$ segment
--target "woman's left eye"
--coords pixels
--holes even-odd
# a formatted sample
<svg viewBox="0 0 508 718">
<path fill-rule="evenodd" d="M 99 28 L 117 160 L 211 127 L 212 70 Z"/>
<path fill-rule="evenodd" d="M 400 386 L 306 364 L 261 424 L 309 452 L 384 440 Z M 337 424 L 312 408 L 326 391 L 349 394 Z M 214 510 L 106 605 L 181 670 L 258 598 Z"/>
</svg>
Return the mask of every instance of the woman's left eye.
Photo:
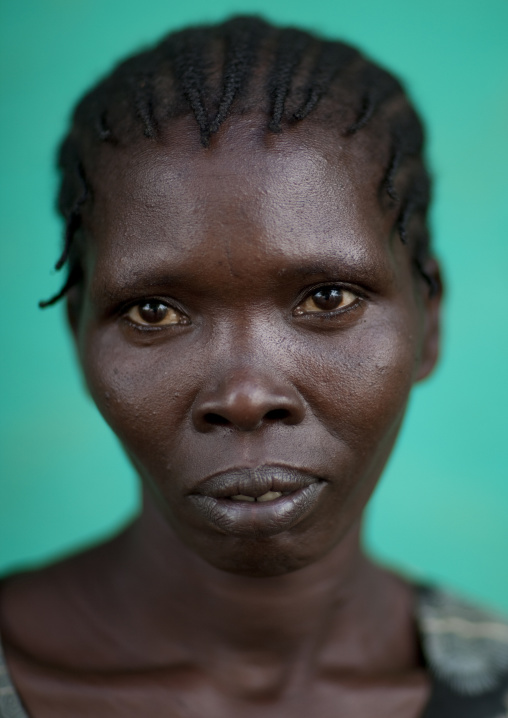
<svg viewBox="0 0 508 718">
<path fill-rule="evenodd" d="M 342 287 L 335 285 L 328 285 L 330 286 L 319 287 L 306 296 L 302 302 L 295 308 L 294 313 L 296 315 L 323 313 L 331 312 L 346 308 L 353 305 L 358 300 L 358 296 L 352 292 Z"/>
<path fill-rule="evenodd" d="M 159 300 L 150 300 L 135 305 L 130 308 L 126 314 L 126 316 L 132 323 L 143 326 L 159 327 L 162 326 L 188 324 L 189 322 L 186 316 L 171 306 Z"/>
</svg>

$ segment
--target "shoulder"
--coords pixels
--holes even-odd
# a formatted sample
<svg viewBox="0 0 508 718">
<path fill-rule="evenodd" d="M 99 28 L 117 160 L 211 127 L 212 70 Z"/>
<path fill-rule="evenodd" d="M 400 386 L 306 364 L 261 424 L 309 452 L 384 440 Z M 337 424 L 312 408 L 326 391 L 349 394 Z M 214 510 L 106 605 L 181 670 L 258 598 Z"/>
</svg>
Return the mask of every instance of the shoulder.
<svg viewBox="0 0 508 718">
<path fill-rule="evenodd" d="M 424 657 L 435 684 L 435 701 L 438 697 L 450 705 L 476 705 L 485 707 L 484 711 L 477 714 L 497 718 L 508 717 L 508 619 L 496 613 L 477 606 L 445 590 L 425 587 L 417 590 L 416 614 Z"/>
<path fill-rule="evenodd" d="M 47 566 L 5 577 L 0 583 L 0 635 L 6 651 L 9 646 L 13 646 L 24 654 L 42 662 L 59 665 L 62 655 L 74 654 L 73 646 L 80 645 L 85 649 L 93 637 L 95 623 L 90 620 L 90 614 L 101 598 L 97 588 L 102 579 L 102 556 L 108 549 L 108 544 L 102 544 Z"/>
</svg>

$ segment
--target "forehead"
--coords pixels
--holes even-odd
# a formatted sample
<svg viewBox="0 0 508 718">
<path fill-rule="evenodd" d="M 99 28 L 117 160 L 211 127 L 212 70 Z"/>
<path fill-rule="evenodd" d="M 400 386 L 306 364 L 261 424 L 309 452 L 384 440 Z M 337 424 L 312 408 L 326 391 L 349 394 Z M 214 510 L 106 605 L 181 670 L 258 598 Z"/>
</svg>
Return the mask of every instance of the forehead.
<svg viewBox="0 0 508 718">
<path fill-rule="evenodd" d="M 198 261 L 222 261 L 245 266 L 251 260 L 272 264 L 278 272 L 288 263 L 327 260 L 333 257 L 390 271 L 392 260 L 389 239 L 393 218 L 380 206 L 379 187 L 383 172 L 382 165 L 368 144 L 342 137 L 337 132 L 309 123 L 279 135 L 270 135 L 254 120 L 244 119 L 223 129 L 208 148 L 201 147 L 194 125 L 185 120 L 173 123 L 161 142 L 146 141 L 129 148 L 105 148 L 92 174 L 94 205 L 88 221 L 95 253 L 101 263 L 120 274 L 149 261 L 185 265 Z"/>
</svg>

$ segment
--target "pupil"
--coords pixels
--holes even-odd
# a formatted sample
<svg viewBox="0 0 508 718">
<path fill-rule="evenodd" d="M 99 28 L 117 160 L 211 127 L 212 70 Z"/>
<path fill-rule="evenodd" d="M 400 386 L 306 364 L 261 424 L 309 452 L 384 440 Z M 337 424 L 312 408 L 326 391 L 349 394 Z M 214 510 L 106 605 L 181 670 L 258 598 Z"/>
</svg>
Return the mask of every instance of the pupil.
<svg viewBox="0 0 508 718">
<path fill-rule="evenodd" d="M 324 310 L 333 310 L 340 306 L 343 298 L 343 293 L 341 289 L 337 287 L 325 287 L 318 290 L 313 296 L 314 303 L 320 308 Z"/>
<path fill-rule="evenodd" d="M 157 323 L 163 320 L 167 314 L 168 308 L 167 306 L 159 302 L 148 302 L 141 306 L 139 312 L 144 321 L 152 323 Z"/>
</svg>

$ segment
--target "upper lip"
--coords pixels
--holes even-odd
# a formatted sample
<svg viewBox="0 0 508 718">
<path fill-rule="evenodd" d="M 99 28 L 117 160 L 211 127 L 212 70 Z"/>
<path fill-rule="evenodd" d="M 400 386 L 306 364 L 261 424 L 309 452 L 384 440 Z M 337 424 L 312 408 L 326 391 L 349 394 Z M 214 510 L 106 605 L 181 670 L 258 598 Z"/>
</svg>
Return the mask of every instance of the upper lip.
<svg viewBox="0 0 508 718">
<path fill-rule="evenodd" d="M 200 482 L 191 493 L 203 495 L 215 498 L 224 498 L 239 495 L 252 496 L 256 498 L 270 491 L 285 493 L 292 492 L 309 486 L 320 481 L 318 477 L 300 469 L 289 467 L 262 465 L 263 466 L 237 468 L 218 473 Z"/>
</svg>

